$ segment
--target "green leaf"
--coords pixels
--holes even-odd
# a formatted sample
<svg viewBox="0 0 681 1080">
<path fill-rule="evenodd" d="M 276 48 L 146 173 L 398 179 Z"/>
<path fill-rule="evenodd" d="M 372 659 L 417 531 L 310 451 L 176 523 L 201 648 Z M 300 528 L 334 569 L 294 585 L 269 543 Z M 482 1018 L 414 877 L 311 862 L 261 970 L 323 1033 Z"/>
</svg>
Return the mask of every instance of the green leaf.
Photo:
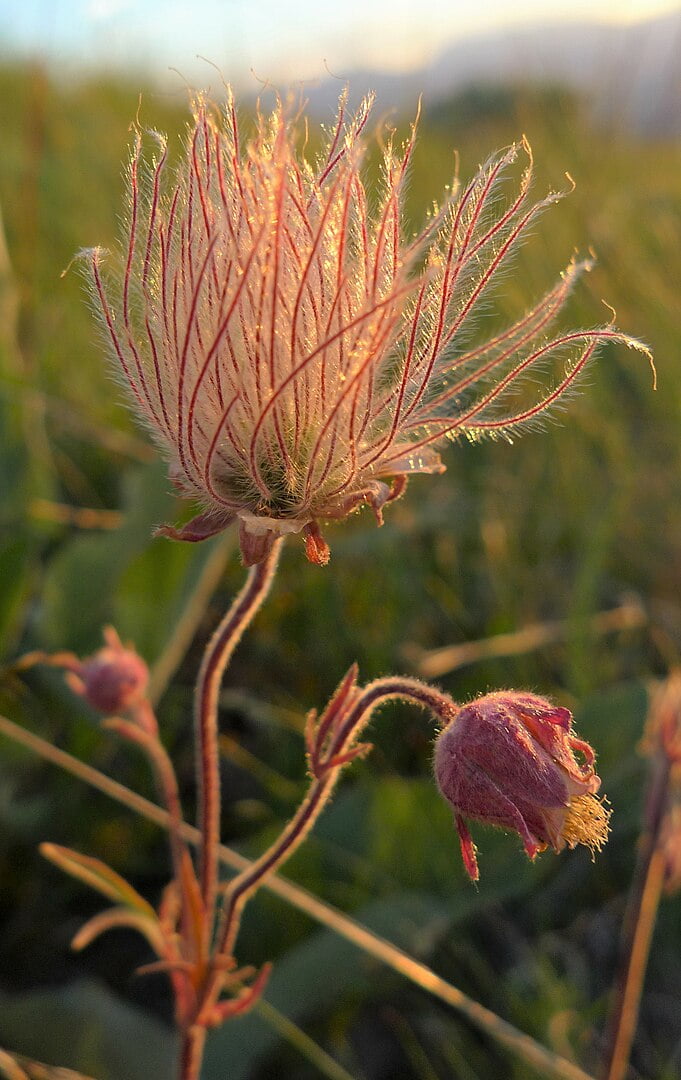
<svg viewBox="0 0 681 1080">
<path fill-rule="evenodd" d="M 25 608 L 29 595 L 35 560 L 34 545 L 22 529 L 17 528 L 13 536 L 0 542 L 0 566 L 2 566 L 2 587 L 0 591 L 0 655 L 8 652 L 12 649 L 25 615 Z"/>
<path fill-rule="evenodd" d="M 132 558 L 151 544 L 153 527 L 173 514 L 174 501 L 169 492 L 165 469 L 159 461 L 130 471 L 125 476 L 123 500 L 124 523 L 120 529 L 102 534 L 78 535 L 68 542 L 52 562 L 46 575 L 39 623 L 42 639 L 48 649 L 67 648 L 79 653 L 87 652 L 100 637 L 102 626 L 112 621 L 113 595 L 120 577 Z"/>
<path fill-rule="evenodd" d="M 101 639 L 101 627 L 112 622 L 124 638 L 131 641 L 150 664 L 160 655 L 187 607 L 193 603 L 198 588 L 204 606 L 208 598 L 201 593 L 204 570 L 211 561 L 215 564 L 215 552 L 224 542 L 223 537 L 200 544 L 184 544 L 153 536 L 154 527 L 176 518 L 178 511 L 177 497 L 171 491 L 164 463 L 156 462 L 150 465 L 129 470 L 124 482 L 123 503 L 124 522 L 120 529 L 102 534 L 77 535 L 70 540 L 55 558 L 46 573 L 42 607 L 38 621 L 42 642 L 47 649 L 67 648 L 81 655 L 93 650 Z"/>
<path fill-rule="evenodd" d="M 16 1076 L 23 1080 L 94 1080 L 81 1073 L 59 1067 L 55 1067 L 31 1060 L 22 1055 L 10 1054 L 0 1049 L 0 1075 L 8 1080 L 15 1080 Z"/>
<path fill-rule="evenodd" d="M 631 765 L 633 759 L 629 755 L 634 750 L 642 735 L 648 707 L 648 696 L 646 687 L 642 683 L 632 682 L 615 686 L 591 696 L 582 703 L 575 714 L 575 730 L 593 744 L 598 756 L 599 771 L 606 779 L 609 774 L 617 772 L 626 758 Z"/>
<path fill-rule="evenodd" d="M 575 728 L 579 735 L 591 743 L 597 754 L 597 770 L 603 781 L 602 790 L 609 800 L 613 811 L 612 826 L 613 834 L 624 831 L 630 835 L 637 833 L 640 826 L 647 762 L 636 750 L 643 734 L 648 706 L 648 694 L 644 684 L 633 682 L 616 686 L 588 698 L 575 714 Z"/>
<path fill-rule="evenodd" d="M 122 1002 L 105 987 L 95 981 L 80 981 L 70 985 L 18 995 L 0 993 L 0 1042 L 15 1051 L 46 1062 L 75 1069 L 99 1080 L 147 1080 L 174 1076 L 177 1039 L 158 1021 Z"/>
<path fill-rule="evenodd" d="M 111 929 L 122 927 L 132 928 L 144 936 L 159 957 L 164 957 L 164 937 L 157 919 L 126 906 L 117 906 L 98 913 L 80 928 L 72 941 L 72 948 L 76 951 L 80 951 L 92 943 L 97 937 Z"/>
<path fill-rule="evenodd" d="M 6 527 L 9 522 L 13 528 L 19 520 L 25 520 L 31 500 L 36 497 L 51 498 L 54 494 L 54 474 L 45 435 L 43 409 L 40 392 L 21 377 L 14 379 L 6 373 L 9 360 L 0 343 L 0 464 L 0 525 Z"/>
<path fill-rule="evenodd" d="M 308 888 L 329 895 L 329 882 L 336 884 L 345 879 L 359 901 L 364 896 L 375 895 L 378 890 L 403 888 L 443 897 L 455 919 L 463 919 L 483 903 L 504 901 L 535 888 L 552 864 L 549 854 L 531 863 L 524 854 L 518 837 L 490 827 L 472 826 L 479 849 L 481 876 L 479 888 L 473 888 L 463 868 L 453 816 L 431 778 L 372 777 L 353 786 L 347 785 L 315 826 L 315 830 L 297 857 L 290 862 L 288 872 Z"/>
<path fill-rule="evenodd" d="M 114 603 L 114 622 L 124 639 L 133 639 L 136 647 L 151 665 L 160 656 L 179 623 L 191 612 L 193 616 L 190 634 L 200 620 L 229 554 L 235 547 L 234 536 L 230 542 L 223 536 L 199 544 L 183 543 L 161 538 L 154 539 L 131 559 L 118 581 Z M 208 590 L 204 586 L 204 574 L 213 580 Z M 210 570 L 210 563 L 215 564 L 216 574 Z"/>
</svg>

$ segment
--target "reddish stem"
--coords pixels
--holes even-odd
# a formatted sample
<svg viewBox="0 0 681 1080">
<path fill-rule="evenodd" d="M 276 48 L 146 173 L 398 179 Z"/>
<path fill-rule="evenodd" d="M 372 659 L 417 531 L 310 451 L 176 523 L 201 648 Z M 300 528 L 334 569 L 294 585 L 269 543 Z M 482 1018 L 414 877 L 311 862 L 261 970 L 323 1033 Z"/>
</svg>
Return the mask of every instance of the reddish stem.
<svg viewBox="0 0 681 1080">
<path fill-rule="evenodd" d="M 182 893 L 183 875 L 182 871 L 184 858 L 188 855 L 188 848 L 181 834 L 183 818 L 177 779 L 171 759 L 160 740 L 154 714 L 149 703 L 145 701 L 136 712 L 135 720 L 116 717 L 104 721 L 103 726 L 140 746 L 146 753 L 153 770 L 161 801 L 168 811 L 168 832 L 173 868 L 173 875 L 179 889 Z M 186 899 L 183 903 L 183 914 L 187 912 Z M 150 723 L 150 718 L 154 718 L 154 725 Z"/>
<path fill-rule="evenodd" d="M 668 807 L 671 762 L 663 747 L 656 755 L 649 783 L 643 830 L 620 941 L 620 959 L 613 992 L 610 1014 L 606 1029 L 604 1061 L 602 1075 L 605 1080 L 623 1080 L 626 1074 L 635 1032 L 650 946 L 663 886 L 666 862 L 659 848 L 660 838 Z"/>
<path fill-rule="evenodd" d="M 218 933 L 215 957 L 232 956 L 244 906 L 249 897 L 264 883 L 265 879 L 292 855 L 306 837 L 332 794 L 344 764 L 328 765 L 330 761 L 343 758 L 351 749 L 377 707 L 391 699 L 405 700 L 428 709 L 446 723 L 455 715 L 456 706 L 448 696 L 415 680 L 404 677 L 388 677 L 376 681 L 357 693 L 345 719 L 340 722 L 327 747 L 317 775 L 313 778 L 303 803 L 277 840 L 256 862 L 229 883 L 225 895 L 225 903 Z M 215 969 L 207 981 L 201 1013 L 219 998 L 223 978 L 221 972 Z"/>
<path fill-rule="evenodd" d="M 181 1050 L 180 1054 L 178 1080 L 199 1080 L 206 1036 L 206 1029 L 195 1025 L 181 1032 Z"/>
<path fill-rule="evenodd" d="M 251 568 L 246 582 L 209 642 L 199 673 L 195 699 L 196 766 L 198 791 L 198 825 L 202 835 L 200 857 L 202 894 L 206 919 L 210 921 L 206 941 L 210 941 L 218 875 L 218 848 L 220 840 L 220 786 L 217 712 L 220 686 L 224 671 L 241 637 L 265 599 L 272 582 L 283 540 L 277 539 L 265 560 Z"/>
</svg>

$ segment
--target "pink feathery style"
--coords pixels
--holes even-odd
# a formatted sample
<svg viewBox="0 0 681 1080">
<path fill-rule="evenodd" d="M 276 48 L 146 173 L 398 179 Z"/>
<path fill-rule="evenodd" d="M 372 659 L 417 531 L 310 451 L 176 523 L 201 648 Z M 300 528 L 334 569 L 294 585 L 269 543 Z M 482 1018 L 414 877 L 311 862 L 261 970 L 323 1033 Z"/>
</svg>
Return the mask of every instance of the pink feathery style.
<svg viewBox="0 0 681 1080">
<path fill-rule="evenodd" d="M 510 690 L 490 693 L 462 707 L 437 738 L 433 767 L 440 791 L 454 810 L 465 868 L 474 882 L 479 876 L 476 851 L 465 820 L 471 819 L 515 831 L 521 837 L 526 854 L 532 859 L 549 845 L 557 852 L 581 844 L 598 851 L 607 840 L 609 811 L 595 795 L 601 782 L 594 769 L 595 755 L 590 745 L 573 734 L 571 712 L 533 694 Z"/>
<path fill-rule="evenodd" d="M 314 165 L 306 158 L 300 115 L 279 100 L 270 116 L 258 111 L 251 137 L 243 143 L 231 94 L 222 109 L 197 97 L 183 157 L 171 170 L 165 137 L 151 131 L 155 154 L 145 157 L 142 133 L 137 131 L 129 168 L 127 226 L 119 268 L 103 276 L 101 248 L 86 251 L 97 308 L 132 405 L 169 458 L 171 479 L 202 511 L 182 528 L 162 527 L 164 535 L 191 541 L 205 539 L 237 521 L 244 563 L 259 563 L 282 533 L 302 533 L 310 561 L 325 563 L 330 555 L 318 522 L 344 517 L 364 503 L 372 508 L 380 525 L 384 505 L 400 495 L 410 474 L 444 471 L 436 446 L 449 438 L 505 433 L 536 420 L 570 388 L 605 338 L 643 350 L 643 346 L 610 326 L 552 334 L 551 326 L 590 260 L 572 261 L 555 285 L 516 322 L 481 338 L 475 332 L 494 286 L 504 275 L 521 240 L 559 193 L 531 201 L 532 157 L 525 141 L 494 155 L 464 187 L 456 179 L 442 206 L 433 210 L 418 234 L 405 235 L 403 198 L 417 129 L 400 150 L 384 132 L 381 179 L 369 194 L 362 170 L 370 99 L 351 117 L 342 94 L 336 123 Z M 527 160 L 519 176 L 512 169 L 519 156 Z"/>
</svg>

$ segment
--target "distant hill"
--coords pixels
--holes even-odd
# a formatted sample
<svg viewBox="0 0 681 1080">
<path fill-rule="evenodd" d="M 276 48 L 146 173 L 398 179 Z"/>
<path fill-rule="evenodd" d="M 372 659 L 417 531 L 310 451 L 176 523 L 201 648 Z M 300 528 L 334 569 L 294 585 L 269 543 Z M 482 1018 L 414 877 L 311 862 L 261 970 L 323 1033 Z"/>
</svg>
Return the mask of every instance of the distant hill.
<svg viewBox="0 0 681 1080">
<path fill-rule="evenodd" d="M 400 106 L 412 105 L 422 92 L 427 106 L 432 106 L 473 84 L 504 84 L 522 82 L 563 84 L 589 97 L 598 116 L 612 124 L 652 136 L 681 136 L 681 10 L 675 14 L 629 25 L 616 25 L 581 22 L 538 24 L 465 38 L 443 51 L 431 65 L 405 74 L 362 69 L 342 73 L 350 83 L 355 101 L 371 88 L 377 92 L 380 102 Z M 309 90 L 310 107 L 315 111 L 330 111 L 338 98 L 338 79 L 326 79 Z"/>
</svg>

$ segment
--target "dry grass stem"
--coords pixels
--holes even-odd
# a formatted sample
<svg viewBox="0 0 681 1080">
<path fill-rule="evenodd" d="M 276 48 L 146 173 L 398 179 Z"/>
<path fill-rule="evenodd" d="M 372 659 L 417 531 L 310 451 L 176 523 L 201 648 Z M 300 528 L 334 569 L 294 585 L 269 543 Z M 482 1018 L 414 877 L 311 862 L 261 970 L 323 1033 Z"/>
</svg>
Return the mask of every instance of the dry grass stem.
<svg viewBox="0 0 681 1080">
<path fill-rule="evenodd" d="M 412 662 L 419 675 L 428 678 L 436 678 L 462 667 L 489 659 L 523 654 L 566 639 L 575 625 L 569 620 L 556 620 L 529 625 L 517 631 L 496 635 L 475 641 L 424 651 L 413 645 L 405 646 L 403 651 L 406 658 Z M 588 620 L 586 627 L 589 632 L 598 635 L 639 628 L 647 625 L 648 617 L 641 605 L 634 601 L 630 601 L 613 610 L 599 613 Z"/>
</svg>

